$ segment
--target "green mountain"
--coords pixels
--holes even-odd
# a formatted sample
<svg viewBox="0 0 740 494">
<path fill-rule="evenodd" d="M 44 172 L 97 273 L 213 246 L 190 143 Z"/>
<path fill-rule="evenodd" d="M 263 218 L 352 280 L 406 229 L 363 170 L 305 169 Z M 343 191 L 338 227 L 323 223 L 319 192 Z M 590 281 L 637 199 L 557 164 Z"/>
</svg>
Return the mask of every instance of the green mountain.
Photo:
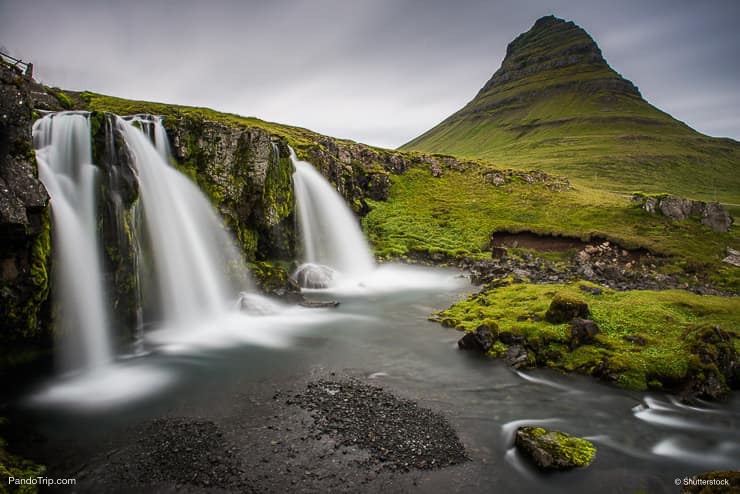
<svg viewBox="0 0 740 494">
<path fill-rule="evenodd" d="M 645 101 L 636 86 L 609 67 L 596 43 L 585 30 L 571 22 L 549 16 L 537 20 L 533 27 L 510 43 L 501 66 L 467 106 L 399 149 L 452 154 L 462 157 L 486 159 L 502 166 L 535 168 L 566 175 L 575 182 L 621 192 L 635 191 L 666 192 L 691 197 L 740 203 L 740 143 L 731 139 L 712 138 L 701 134 Z"/>
</svg>

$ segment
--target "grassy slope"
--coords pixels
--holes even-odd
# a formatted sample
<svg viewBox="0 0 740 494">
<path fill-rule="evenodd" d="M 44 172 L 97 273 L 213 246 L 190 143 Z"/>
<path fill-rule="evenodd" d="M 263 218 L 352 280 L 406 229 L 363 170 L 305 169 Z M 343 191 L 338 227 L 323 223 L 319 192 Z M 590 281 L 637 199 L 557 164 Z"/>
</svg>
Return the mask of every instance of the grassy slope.
<svg viewBox="0 0 740 494">
<path fill-rule="evenodd" d="M 84 102 L 87 110 L 93 111 L 110 112 L 122 115 L 132 115 L 140 113 L 146 113 L 168 117 L 185 116 L 204 119 L 233 126 L 244 127 L 254 127 L 262 129 L 277 137 L 286 139 L 292 146 L 297 148 L 314 145 L 322 135 L 303 128 L 269 122 L 253 117 L 246 117 L 235 114 L 219 112 L 208 108 L 176 105 L 163 103 L 131 100 L 89 92 L 84 92 L 79 94 Z"/>
<path fill-rule="evenodd" d="M 665 269 L 679 269 L 689 263 L 710 274 L 715 281 L 734 290 L 740 290 L 740 270 L 721 263 L 727 245 L 740 249 L 740 240 L 736 226 L 728 233 L 715 232 L 694 220 L 674 222 L 662 216 L 652 215 L 630 204 L 629 199 L 613 193 L 580 186 L 570 191 L 554 192 L 541 185 L 531 185 L 516 181 L 501 187 L 485 183 L 483 177 L 488 169 L 483 168 L 462 173 L 446 169 L 442 178 L 433 178 L 427 169 L 414 168 L 402 175 L 393 177 L 390 199 L 386 202 L 374 202 L 364 222 L 370 240 L 380 255 L 402 255 L 415 250 L 446 253 L 453 256 L 468 255 L 488 257 L 489 234 L 495 230 L 529 230 L 541 233 L 563 234 L 587 239 L 593 236 L 606 237 L 626 247 L 642 247 L 672 258 L 675 263 Z"/>
<path fill-rule="evenodd" d="M 482 158 L 502 166 L 543 170 L 565 175 L 575 182 L 624 193 L 636 190 L 671 193 L 693 198 L 740 203 L 740 143 L 733 140 L 712 138 L 702 135 L 646 102 L 638 95 L 614 87 L 624 80 L 605 63 L 579 63 L 571 66 L 551 68 L 485 88 L 464 108 L 424 134 L 404 145 L 400 149 L 450 153 L 457 156 Z M 586 43 L 592 41 L 584 31 L 562 28 L 558 25 L 549 32 L 527 32 L 514 42 L 512 59 L 503 63 L 507 70 L 514 71 L 517 64 L 549 56 L 556 57 L 572 43 Z"/>
</svg>

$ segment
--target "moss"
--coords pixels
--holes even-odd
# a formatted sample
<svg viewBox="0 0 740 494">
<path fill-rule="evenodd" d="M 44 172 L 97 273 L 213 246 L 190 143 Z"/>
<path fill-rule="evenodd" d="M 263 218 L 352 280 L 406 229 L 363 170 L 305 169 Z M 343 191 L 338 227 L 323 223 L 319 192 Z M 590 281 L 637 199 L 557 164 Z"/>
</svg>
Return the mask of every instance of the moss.
<svg viewBox="0 0 740 494">
<path fill-rule="evenodd" d="M 586 467 L 594 460 L 596 453 L 596 448 L 590 441 L 559 431 L 545 429 L 541 427 L 523 426 L 517 432 L 517 445 L 523 448 L 538 464 L 542 468 L 555 469 L 579 467 Z M 544 451 L 552 459 L 548 461 L 536 454 L 534 450 Z"/>
<path fill-rule="evenodd" d="M 57 100 L 64 110 L 71 110 L 74 105 L 72 100 L 65 92 L 58 88 L 52 88 L 50 91 L 51 93 Z"/>
<path fill-rule="evenodd" d="M 300 289 L 291 278 L 286 265 L 276 262 L 261 261 L 249 264 L 250 270 L 258 287 L 263 293 L 270 294 L 283 290 L 288 291 L 295 291 Z"/>
<path fill-rule="evenodd" d="M 680 290 L 616 292 L 605 288 L 600 295 L 585 293 L 579 288 L 583 281 L 568 284 L 540 285 L 522 283 L 505 285 L 486 289 L 436 314 L 435 319 L 445 325 L 471 331 L 486 321 L 495 321 L 500 329 L 500 338 L 505 332 L 521 338 L 528 352 L 532 353 L 537 364 L 571 372 L 585 373 L 628 389 L 655 389 L 659 386 L 668 391 L 677 390 L 692 379 L 708 379 L 710 375 L 729 386 L 730 376 L 720 370 L 729 368 L 740 344 L 740 299 L 712 296 L 702 296 Z M 587 303 L 591 310 L 591 317 L 602 331 L 593 342 L 573 349 L 569 346 L 570 332 L 567 324 L 554 324 L 534 318 L 521 319 L 522 314 L 543 314 L 555 293 L 566 298 L 575 297 Z M 492 356 L 500 357 L 505 353 L 506 345 L 497 340 Z M 645 345 L 638 345 L 624 337 L 639 335 L 645 340 Z"/>
<path fill-rule="evenodd" d="M 588 440 L 576 437 L 557 431 L 555 431 L 554 436 L 556 447 L 555 451 L 566 458 L 578 467 L 583 467 L 589 465 L 593 460 L 596 453 L 596 449 L 592 443 Z"/>
<path fill-rule="evenodd" d="M 2 479 L 2 483 L 0 483 L 0 493 L 4 494 L 12 492 L 22 494 L 35 494 L 38 490 L 38 485 L 22 485 L 16 486 L 7 482 L 10 477 L 18 479 L 28 479 L 43 476 L 46 472 L 45 466 L 37 464 L 34 462 L 8 452 L 6 442 L 0 437 L 0 479 Z M 6 425 L 6 420 L 0 416 L 0 425 Z"/>
<path fill-rule="evenodd" d="M 545 315 L 546 320 L 555 324 L 559 324 L 567 322 L 575 318 L 586 318 L 589 314 L 588 304 L 583 299 L 565 294 L 557 294 L 553 299 Z"/>
<path fill-rule="evenodd" d="M 43 304 L 48 299 L 50 287 L 51 253 L 51 220 L 48 206 L 41 215 L 41 228 L 32 245 L 30 259 L 30 267 L 31 281 L 33 286 L 32 295 L 22 311 L 25 316 L 24 333 L 25 337 L 36 336 L 40 330 L 39 315 Z"/>
</svg>

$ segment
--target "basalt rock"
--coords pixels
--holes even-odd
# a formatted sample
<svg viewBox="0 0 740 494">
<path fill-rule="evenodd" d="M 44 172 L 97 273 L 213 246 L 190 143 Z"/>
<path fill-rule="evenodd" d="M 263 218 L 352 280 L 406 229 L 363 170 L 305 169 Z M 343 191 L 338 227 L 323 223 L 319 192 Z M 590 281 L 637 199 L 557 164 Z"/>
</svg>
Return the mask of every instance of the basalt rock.
<svg viewBox="0 0 740 494">
<path fill-rule="evenodd" d="M 496 339 L 497 326 L 494 324 L 489 325 L 485 324 L 480 326 L 473 331 L 465 334 L 458 342 L 458 347 L 463 350 L 471 350 L 486 354 L 490 349 Z"/>
<path fill-rule="evenodd" d="M 278 259 L 289 260 L 295 257 L 294 201 L 292 179 L 293 168 L 289 158 L 287 143 L 276 140 L 266 131 L 253 127 L 234 126 L 190 116 L 181 116 L 175 119 L 165 119 L 163 123 L 168 133 L 173 154 L 181 170 L 192 176 L 211 197 L 221 215 L 238 240 L 248 260 Z"/>
<path fill-rule="evenodd" d="M 586 318 L 590 315 L 587 303 L 582 300 L 558 294 L 553 299 L 545 315 L 546 320 L 554 324 L 559 324 L 571 321 L 576 318 Z"/>
<path fill-rule="evenodd" d="M 49 341 L 49 308 L 46 302 L 48 297 L 51 254 L 50 222 L 47 204 L 49 199 L 45 189 L 38 179 L 36 162 L 31 133 L 32 122 L 35 117 L 31 96 L 31 81 L 12 67 L 0 61 L 0 342 L 3 350 L 10 350 L 16 342 L 29 339 Z"/>
<path fill-rule="evenodd" d="M 682 221 L 692 217 L 700 219 L 701 223 L 718 232 L 727 232 L 735 221 L 722 205 L 717 202 L 708 202 L 698 201 L 667 195 L 647 196 L 643 194 L 634 194 L 631 201 L 638 205 L 651 214 L 659 213 L 675 221 Z"/>
<path fill-rule="evenodd" d="M 595 337 L 600 331 L 595 322 L 591 320 L 579 318 L 576 318 L 570 321 L 570 328 L 571 332 L 570 337 L 570 342 L 569 342 L 571 350 L 579 346 L 593 342 Z"/>
</svg>

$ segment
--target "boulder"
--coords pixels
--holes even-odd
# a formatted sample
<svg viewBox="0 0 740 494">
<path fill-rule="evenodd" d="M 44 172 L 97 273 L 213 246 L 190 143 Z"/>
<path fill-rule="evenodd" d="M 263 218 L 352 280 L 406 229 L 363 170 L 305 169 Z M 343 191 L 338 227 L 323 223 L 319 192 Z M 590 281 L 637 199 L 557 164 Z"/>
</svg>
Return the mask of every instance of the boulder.
<svg viewBox="0 0 740 494">
<path fill-rule="evenodd" d="M 594 321 L 588 319 L 576 318 L 570 321 L 571 334 L 570 339 L 570 348 L 573 349 L 584 344 L 593 342 L 594 338 L 600 331 L 600 330 Z"/>
<path fill-rule="evenodd" d="M 701 223 L 719 232 L 728 232 L 734 221 L 734 220 L 723 206 L 717 202 L 709 202 L 704 207 L 702 213 Z"/>
<path fill-rule="evenodd" d="M 323 289 L 331 286 L 336 272 L 331 268 L 327 266 L 307 263 L 300 266 L 295 272 L 293 276 L 300 286 L 304 288 L 317 289 Z"/>
<path fill-rule="evenodd" d="M 495 340 L 495 332 L 497 329 L 496 325 L 486 324 L 481 325 L 473 331 L 465 334 L 458 342 L 458 347 L 463 350 L 471 350 L 486 354 L 489 351 Z"/>
<path fill-rule="evenodd" d="M 665 216 L 678 221 L 688 218 L 691 214 L 694 201 L 673 196 L 669 196 L 660 200 L 659 207 L 660 212 Z"/>
<path fill-rule="evenodd" d="M 504 356 L 504 361 L 509 365 L 517 369 L 530 366 L 529 357 L 527 350 L 520 344 L 514 344 L 507 350 Z"/>
<path fill-rule="evenodd" d="M 554 324 L 559 324 L 568 322 L 575 318 L 587 318 L 589 315 L 589 309 L 587 303 L 581 299 L 560 294 L 557 294 L 553 299 L 545 315 L 546 320 Z"/>
<path fill-rule="evenodd" d="M 443 171 L 442 167 L 437 163 L 432 163 L 430 167 L 431 175 L 436 178 L 440 177 L 442 175 Z"/>
<path fill-rule="evenodd" d="M 515 445 L 521 452 L 532 460 L 539 469 L 546 470 L 563 470 L 588 466 L 593 460 L 597 450 L 590 441 L 561 432 L 548 430 L 540 427 L 522 426 L 516 431 Z"/>
<path fill-rule="evenodd" d="M 727 256 L 723 260 L 722 262 L 732 265 L 736 267 L 740 267 L 740 252 L 727 246 L 726 252 Z"/>
</svg>

